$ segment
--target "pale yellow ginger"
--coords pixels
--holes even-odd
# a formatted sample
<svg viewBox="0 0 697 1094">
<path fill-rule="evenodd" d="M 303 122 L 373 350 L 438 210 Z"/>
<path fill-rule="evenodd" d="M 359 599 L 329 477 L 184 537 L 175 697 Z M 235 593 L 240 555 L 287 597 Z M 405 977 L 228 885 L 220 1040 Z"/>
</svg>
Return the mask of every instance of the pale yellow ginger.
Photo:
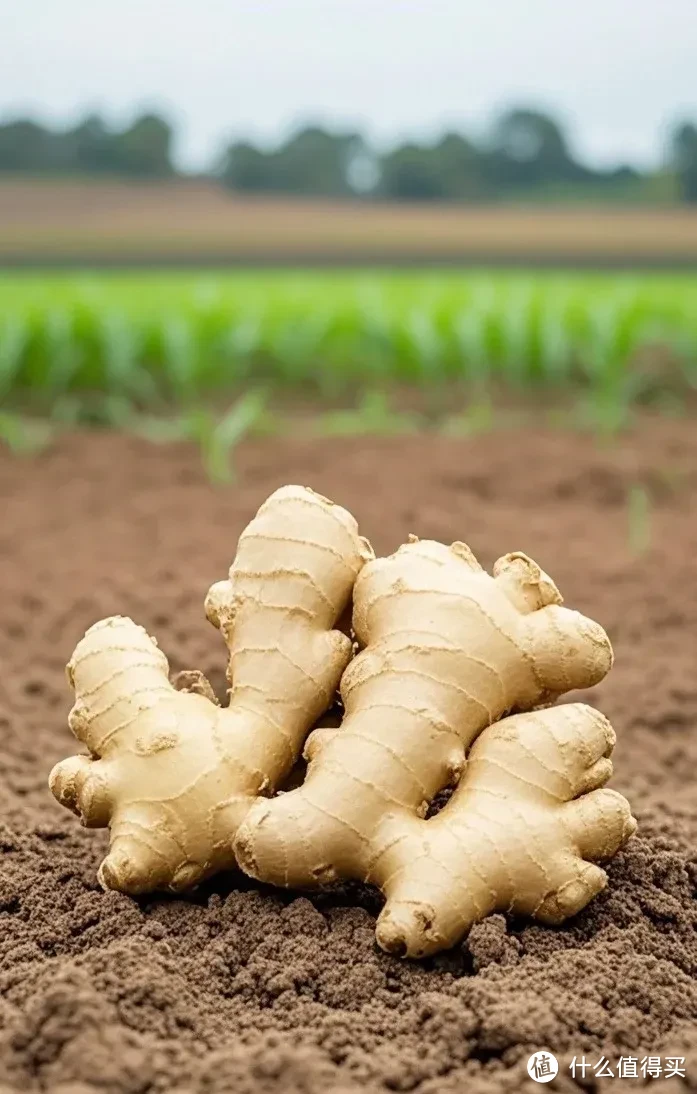
<svg viewBox="0 0 697 1094">
<path fill-rule="evenodd" d="M 511 908 L 554 923 L 579 910 L 600 889 L 605 875 L 583 857 L 610 857 L 634 829 L 627 804 L 616 794 L 605 792 L 563 805 L 608 779 L 612 734 L 604 719 L 585 708 L 557 709 L 507 719 L 485 733 L 462 780 L 467 751 L 480 733 L 511 711 L 532 711 L 572 689 L 590 687 L 603 678 L 612 664 L 611 646 L 601 626 L 564 607 L 554 583 L 524 554 L 507 555 L 495 564 L 493 578 L 484 572 L 466 545 L 413 540 L 388 558 L 366 564 L 355 585 L 353 624 L 362 651 L 345 670 L 340 687 L 346 714 L 340 729 L 317 730 L 307 741 L 308 773 L 301 788 L 254 804 L 237 830 L 235 849 L 238 862 L 248 874 L 275 885 L 307 888 L 342 878 L 356 878 L 380 886 L 387 900 L 378 925 L 378 942 L 389 951 L 417 957 L 450 946 L 478 919 L 495 908 Z M 429 805 L 441 788 L 461 782 L 454 797 L 437 818 L 424 820 Z"/>
<path fill-rule="evenodd" d="M 598 711 L 579 703 L 511 716 L 485 730 L 472 748 L 462 780 L 441 813 L 429 820 L 395 817 L 384 825 L 381 856 L 372 866 L 373 878 L 388 898 L 377 923 L 377 941 L 387 952 L 420 957 L 456 943 L 476 921 L 497 910 L 529 916 L 554 926 L 580 911 L 607 883 L 607 875 L 596 863 L 610 860 L 637 829 L 626 799 L 611 789 L 601 789 L 612 773 L 611 752 L 616 738 L 610 725 Z"/>
<path fill-rule="evenodd" d="M 228 579 L 211 587 L 206 603 L 207 616 L 221 631 L 229 650 L 228 678 L 231 685 L 229 707 L 218 706 L 210 686 L 200 673 L 185 674 L 183 692 L 170 684 L 167 658 L 143 629 L 127 618 L 115 617 L 96 623 L 80 642 L 67 668 L 76 699 L 70 718 L 71 730 L 90 752 L 60 762 L 50 775 L 50 787 L 57 799 L 80 816 L 86 826 L 111 828 L 110 850 L 99 871 L 101 885 L 134 894 L 156 889 L 185 890 L 217 871 L 234 866 L 233 835 L 254 797 L 272 792 L 294 766 L 310 728 L 333 701 L 340 678 L 353 653 L 350 637 L 335 627 L 349 604 L 355 578 L 372 551 L 348 512 L 308 489 L 290 486 L 274 492 L 242 535 Z"/>
</svg>

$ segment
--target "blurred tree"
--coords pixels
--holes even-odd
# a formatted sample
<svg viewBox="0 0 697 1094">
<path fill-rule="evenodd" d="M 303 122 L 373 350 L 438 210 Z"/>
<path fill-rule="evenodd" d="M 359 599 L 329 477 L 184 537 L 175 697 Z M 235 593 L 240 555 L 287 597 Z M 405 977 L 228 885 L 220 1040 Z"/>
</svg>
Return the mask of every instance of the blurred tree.
<svg viewBox="0 0 697 1094">
<path fill-rule="evenodd" d="M 116 171 L 123 174 L 157 178 L 166 177 L 174 173 L 171 157 L 172 129 L 164 119 L 154 114 L 144 114 L 135 120 L 130 127 L 113 137 L 114 166 Z"/>
<path fill-rule="evenodd" d="M 330 133 L 318 127 L 307 127 L 294 134 L 275 154 L 274 161 L 276 176 L 286 192 L 333 196 L 347 195 L 351 193 L 350 174 L 351 161 L 363 150 L 361 138 L 355 133 Z"/>
<path fill-rule="evenodd" d="M 105 173 L 159 177 L 171 175 L 174 169 L 170 160 L 171 128 L 164 120 L 154 115 L 144 115 L 122 132 L 112 132 L 98 115 L 90 115 L 73 128 L 62 132 L 54 132 L 30 120 L 19 120 L 0 126 L 0 171 L 71 173 Z"/>
<path fill-rule="evenodd" d="M 451 132 L 445 134 L 433 148 L 434 161 L 443 180 L 443 186 L 446 198 L 457 200 L 469 200 L 481 198 L 486 193 L 486 181 L 483 166 L 483 158 L 479 150 L 475 145 L 460 134 Z"/>
<path fill-rule="evenodd" d="M 355 133 L 336 134 L 314 126 L 299 130 L 274 152 L 262 152 L 247 142 L 238 142 L 228 148 L 215 174 L 233 189 L 263 192 L 278 192 L 319 196 L 343 196 L 353 193 L 351 170 L 353 162 L 364 154 L 364 145 L 360 137 Z"/>
<path fill-rule="evenodd" d="M 697 203 L 697 125 L 686 122 L 677 126 L 672 136 L 672 159 L 678 179 L 682 200 L 691 204 Z"/>
<path fill-rule="evenodd" d="M 409 143 L 396 147 L 382 158 L 378 192 L 383 196 L 397 200 L 469 200 L 481 198 L 486 190 L 480 153 L 473 144 L 457 133 L 446 133 L 435 145 L 425 146 Z"/>
<path fill-rule="evenodd" d="M 108 129 L 103 119 L 98 115 L 89 115 L 72 130 L 68 131 L 63 138 L 70 154 L 70 158 L 75 170 L 90 174 L 113 173 L 118 171 L 117 139 L 114 133 Z"/>
<path fill-rule="evenodd" d="M 245 141 L 230 145 L 213 172 L 231 189 L 243 191 L 262 192 L 273 189 L 269 164 L 270 157 L 250 143 Z"/>
<path fill-rule="evenodd" d="M 534 201 L 595 200 L 631 201 L 660 200 L 666 187 L 650 188 L 659 175 L 643 174 L 626 165 L 612 170 L 594 170 L 575 160 L 562 126 L 552 117 L 538 110 L 515 108 L 504 113 L 494 125 L 488 141 L 476 144 L 458 132 L 448 132 L 432 144 L 408 141 L 378 156 L 357 132 L 330 132 L 319 125 L 307 126 L 295 132 L 276 148 L 266 151 L 245 140 L 229 145 L 213 173 L 229 188 L 245 192 L 294 194 L 314 197 L 377 196 L 399 201 L 467 201 L 519 199 Z M 149 112 L 121 131 L 110 128 L 98 114 L 89 115 L 72 128 L 57 133 L 27 118 L 0 125 L 0 171 L 117 175 L 144 178 L 165 178 L 176 173 L 171 159 L 172 129 L 162 117 Z M 697 126 L 686 122 L 673 132 L 671 170 L 664 173 L 667 180 L 678 179 L 684 201 L 697 202 Z"/>
<path fill-rule="evenodd" d="M 20 119 L 0 126 L 0 171 L 20 171 L 33 172 L 56 169 L 60 159 L 56 136 L 41 125 L 28 119 Z"/>
<path fill-rule="evenodd" d="M 528 109 L 514 109 L 506 113 L 499 119 L 494 128 L 491 150 L 488 159 L 488 174 L 492 183 L 503 188 L 533 186 L 543 183 L 570 181 L 588 177 L 593 174 L 578 164 L 571 156 L 566 138 L 559 124 L 551 117 L 541 112 Z"/>
<path fill-rule="evenodd" d="M 378 193 L 387 198 L 395 200 L 418 201 L 430 201 L 442 199 L 446 196 L 446 188 L 444 180 L 439 173 L 432 150 L 414 143 L 408 143 L 395 148 L 383 156 L 380 165 L 380 180 L 378 186 Z"/>
</svg>

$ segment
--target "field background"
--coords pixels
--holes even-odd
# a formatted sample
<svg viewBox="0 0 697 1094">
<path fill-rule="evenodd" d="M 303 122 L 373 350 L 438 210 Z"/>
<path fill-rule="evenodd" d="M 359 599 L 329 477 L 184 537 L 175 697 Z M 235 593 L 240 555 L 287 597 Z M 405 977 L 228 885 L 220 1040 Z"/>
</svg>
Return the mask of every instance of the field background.
<svg viewBox="0 0 697 1094">
<path fill-rule="evenodd" d="M 433 263 L 518 265 L 659 266 L 697 267 L 697 213 L 694 206 L 570 205 L 484 205 L 342 201 L 327 199 L 234 195 L 212 182 L 183 180 L 145 183 L 17 177 L 0 180 L 0 265 L 154 264 L 290 264 Z"/>
<path fill-rule="evenodd" d="M 694 724 L 697 695 L 689 683 L 697 604 L 694 592 L 697 368 L 697 215 L 686 207 L 403 204 L 233 195 L 206 181 L 97 182 L 47 179 L 0 182 L 0 658 L 0 820 L 4 839 L 0 878 L 0 1054 L 14 1093 L 59 1089 L 145 1094 L 184 1086 L 194 1094 L 412 1090 L 420 1094 L 504 1094 L 524 1089 L 526 1059 L 543 1042 L 567 1070 L 575 1053 L 674 1052 L 696 1076 Z M 506 549 L 529 552 L 559 583 L 569 603 L 604 623 L 618 658 L 610 679 L 585 696 L 617 725 L 616 784 L 631 800 L 640 832 L 609 866 L 609 887 L 580 916 L 553 930 L 499 914 L 476 926 L 463 944 L 429 962 L 398 962 L 374 947 L 375 893 L 360 886 L 310 897 L 263 892 L 231 873 L 182 898 L 102 893 L 95 880 L 106 834 L 86 830 L 53 802 L 45 787 L 50 766 L 75 748 L 65 724 L 70 698 L 64 666 L 84 630 L 100 617 L 126 612 L 159 638 L 173 668 L 201 667 L 223 699 L 226 687 L 219 650 L 200 610 L 205 589 L 227 570 L 239 532 L 266 495 L 287 481 L 307 483 L 350 508 L 382 555 L 414 533 L 448 543 L 465 538 L 487 569 Z"/>
</svg>

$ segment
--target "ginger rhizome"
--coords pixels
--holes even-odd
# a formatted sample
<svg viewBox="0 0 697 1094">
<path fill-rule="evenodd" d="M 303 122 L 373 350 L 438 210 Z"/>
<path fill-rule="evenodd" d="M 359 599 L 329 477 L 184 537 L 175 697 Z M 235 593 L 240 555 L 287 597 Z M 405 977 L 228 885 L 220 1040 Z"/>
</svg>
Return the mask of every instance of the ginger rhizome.
<svg viewBox="0 0 697 1094">
<path fill-rule="evenodd" d="M 233 837 L 254 797 L 272 792 L 294 766 L 310 728 L 333 702 L 340 678 L 352 655 L 351 638 L 336 626 L 349 604 L 356 576 L 373 552 L 348 512 L 305 487 L 285 487 L 272 494 L 243 533 L 227 580 L 213 585 L 206 600 L 206 615 L 220 630 L 229 650 L 230 705 L 221 709 L 207 680 L 198 672 L 183 674 L 183 691 L 171 684 L 167 660 L 152 637 L 128 618 L 112 617 L 93 625 L 77 647 L 67 668 L 75 696 L 69 727 L 90 752 L 61 761 L 50 774 L 50 788 L 59 801 L 79 815 L 87 827 L 110 827 L 110 849 L 98 872 L 101 885 L 134 894 L 157 889 L 182 891 L 217 871 L 234 866 Z"/>
<path fill-rule="evenodd" d="M 418 957 L 453 944 L 475 921 L 496 908 L 519 910 L 554 923 L 580 909 L 601 888 L 604 874 L 584 859 L 610 857 L 634 829 L 628 806 L 617 794 L 599 791 L 572 803 L 573 798 L 602 785 L 611 770 L 608 758 L 613 738 L 605 720 L 586 708 L 552 709 L 497 721 L 511 711 L 532 711 L 572 689 L 590 687 L 603 678 L 612 664 L 611 646 L 601 626 L 564 607 L 554 582 L 526 555 L 512 554 L 500 559 L 489 577 L 465 544 L 446 545 L 413 539 L 390 557 L 366 564 L 354 587 L 353 626 L 361 651 L 344 672 L 340 688 L 345 714 L 341 728 L 316 730 L 306 742 L 307 775 L 301 787 L 268 801 L 256 801 L 238 828 L 235 843 L 236 860 L 250 876 L 281 886 L 306 888 L 348 877 L 376 884 L 387 898 L 376 931 L 380 945 L 392 952 Z M 439 790 L 460 783 L 450 803 L 435 819 L 422 819 Z M 483 730 L 482 738 L 463 777 L 468 749 Z"/>
<path fill-rule="evenodd" d="M 596 863 L 610 860 L 637 829 L 627 801 L 618 792 L 602 788 L 613 771 L 609 756 L 616 740 L 611 726 L 599 712 L 583 704 L 572 704 L 511 716 L 486 729 L 472 747 L 464 776 L 445 807 L 428 822 L 411 817 L 405 833 L 401 817 L 383 832 L 386 848 L 374 877 L 388 898 L 377 925 L 377 941 L 387 951 L 402 955 L 423 956 L 453 944 L 476 922 L 497 909 L 529 916 L 554 926 L 580 911 L 607 883 L 607 875 Z"/>
</svg>

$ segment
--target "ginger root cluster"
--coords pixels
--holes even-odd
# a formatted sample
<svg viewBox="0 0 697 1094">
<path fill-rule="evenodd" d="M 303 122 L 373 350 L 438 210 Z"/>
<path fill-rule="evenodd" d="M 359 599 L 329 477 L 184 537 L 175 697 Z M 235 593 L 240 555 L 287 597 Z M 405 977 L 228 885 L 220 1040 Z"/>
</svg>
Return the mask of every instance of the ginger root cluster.
<svg viewBox="0 0 697 1094">
<path fill-rule="evenodd" d="M 88 826 L 111 828 L 110 851 L 98 871 L 101 885 L 134 894 L 160 889 L 184 892 L 215 872 L 236 867 L 265 883 L 308 890 L 340 879 L 357 879 L 378 886 L 386 900 L 376 928 L 378 944 L 399 956 L 421 957 L 457 943 L 476 921 L 499 909 L 557 924 L 582 909 L 608 882 L 601 866 L 623 846 L 637 827 L 625 798 L 604 786 L 612 772 L 613 731 L 603 716 L 584 704 L 552 706 L 563 693 L 595 685 L 613 664 L 610 643 L 601 626 L 565 607 L 553 581 L 523 553 L 505 555 L 487 575 L 465 543 L 444 544 L 412 538 L 391 556 L 377 560 L 350 513 L 308 489 L 290 486 L 274 492 L 242 535 L 227 580 L 210 588 L 205 611 L 228 645 L 229 704 L 221 708 L 204 676 L 194 670 L 172 684 L 166 658 L 144 629 L 120 616 L 93 625 L 67 665 L 76 700 L 68 724 L 88 751 L 59 763 L 50 775 L 50 790 Z M 338 688 L 344 713 L 339 727 L 316 726 L 335 701 Z M 302 753 L 308 766 L 296 789 L 282 789 Z M 439 813 L 426 819 L 435 796 L 450 786 L 453 794 Z"/>
</svg>

